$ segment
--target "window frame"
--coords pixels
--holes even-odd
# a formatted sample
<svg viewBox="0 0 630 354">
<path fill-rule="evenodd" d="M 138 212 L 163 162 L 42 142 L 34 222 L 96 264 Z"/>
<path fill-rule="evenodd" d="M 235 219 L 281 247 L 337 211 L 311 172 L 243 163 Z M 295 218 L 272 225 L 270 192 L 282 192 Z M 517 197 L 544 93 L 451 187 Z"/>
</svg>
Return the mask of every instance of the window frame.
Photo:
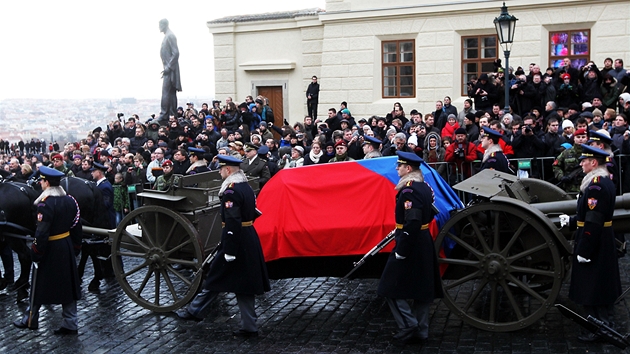
<svg viewBox="0 0 630 354">
<path fill-rule="evenodd" d="M 567 58 L 571 59 L 572 67 L 579 69 L 579 66 L 574 66 L 574 60 L 579 59 L 585 58 L 585 63 L 588 63 L 590 61 L 591 47 L 591 43 L 592 31 L 589 27 L 584 29 L 566 30 L 549 31 L 549 35 L 547 45 L 549 51 L 548 60 L 548 67 L 556 68 L 552 63 L 557 60 L 561 60 Z M 562 33 L 567 33 L 569 38 L 569 46 L 572 46 L 573 42 L 573 38 L 572 34 L 576 32 L 587 32 L 588 34 L 587 47 L 588 53 L 587 55 L 581 54 L 582 55 L 569 54 L 560 56 L 556 56 L 552 55 L 551 45 L 552 43 L 552 38 L 555 34 Z"/>
<path fill-rule="evenodd" d="M 466 64 L 473 63 L 477 63 L 477 77 L 484 73 L 481 69 L 482 69 L 483 63 L 493 63 L 495 60 L 500 58 L 499 56 L 501 49 L 498 37 L 496 34 L 482 34 L 478 35 L 472 35 L 462 36 L 460 45 L 461 49 L 461 62 L 460 71 L 462 80 L 460 88 L 462 96 L 467 96 L 468 94 L 466 87 L 467 82 L 466 75 L 471 73 L 464 70 Z M 496 55 L 494 58 L 480 58 L 481 54 L 482 46 L 481 48 L 482 39 L 488 37 L 494 37 L 495 41 L 495 45 Z M 466 48 L 465 45 L 464 46 L 466 39 L 477 38 L 478 42 L 477 50 L 479 50 L 478 54 L 478 58 L 472 59 L 465 59 L 465 51 L 470 48 Z"/>
<path fill-rule="evenodd" d="M 381 41 L 381 97 L 384 99 L 416 98 L 416 55 L 415 39 L 402 39 L 400 40 L 385 40 Z M 400 75 L 400 67 L 406 67 L 411 65 L 412 71 L 412 95 L 406 96 L 401 95 Z M 385 85 L 385 67 L 396 67 L 396 89 L 398 94 L 395 96 L 386 96 L 385 91 L 386 87 L 393 87 L 395 86 Z M 398 61 L 391 63 L 384 63 L 384 57 L 385 53 L 384 48 L 387 43 L 396 43 L 396 52 Z M 404 42 L 412 42 L 412 60 L 408 62 L 400 62 L 400 57 L 401 59 L 400 44 Z M 408 85 L 404 86 L 408 88 Z"/>
</svg>

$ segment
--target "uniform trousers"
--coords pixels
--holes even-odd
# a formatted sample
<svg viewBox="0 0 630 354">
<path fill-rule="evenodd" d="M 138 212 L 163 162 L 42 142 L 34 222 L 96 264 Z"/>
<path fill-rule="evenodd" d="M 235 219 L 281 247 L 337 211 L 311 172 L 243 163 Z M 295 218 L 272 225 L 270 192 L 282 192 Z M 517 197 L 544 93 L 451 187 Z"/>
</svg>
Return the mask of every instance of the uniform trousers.
<svg viewBox="0 0 630 354">
<path fill-rule="evenodd" d="M 428 338 L 429 318 L 429 313 L 431 302 L 422 303 L 418 301 L 413 300 L 413 306 L 410 306 L 406 299 L 398 299 L 386 298 L 386 300 L 396 321 L 399 328 L 401 329 L 405 329 L 413 327 L 418 327 L 420 333 L 420 337 L 424 339 Z"/>
<path fill-rule="evenodd" d="M 62 320 L 61 327 L 71 330 L 78 330 L 77 301 L 73 301 L 66 304 L 62 304 Z M 32 317 L 31 322 L 31 327 L 38 327 L 39 311 L 42 305 L 34 305 Z M 27 307 L 25 314 L 22 320 L 22 324 L 28 325 L 29 316 L 30 308 Z"/>
<path fill-rule="evenodd" d="M 257 332 L 257 327 L 256 323 L 257 317 L 255 311 L 255 295 L 243 294 L 236 294 L 237 301 L 241 315 L 241 330 L 248 332 Z M 220 293 L 204 289 L 198 294 L 188 306 L 187 311 L 195 317 L 202 318 L 206 312 L 207 308 L 218 295 Z"/>
</svg>

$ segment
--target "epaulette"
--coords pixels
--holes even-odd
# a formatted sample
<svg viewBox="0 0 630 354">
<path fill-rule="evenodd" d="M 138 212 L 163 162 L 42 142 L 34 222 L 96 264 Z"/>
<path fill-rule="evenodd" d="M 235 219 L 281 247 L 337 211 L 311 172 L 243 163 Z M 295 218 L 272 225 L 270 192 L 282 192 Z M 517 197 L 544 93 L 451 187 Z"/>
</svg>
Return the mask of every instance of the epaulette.
<svg viewBox="0 0 630 354">
<path fill-rule="evenodd" d="M 48 196 L 45 197 L 41 199 L 42 202 L 46 200 L 48 197 Z"/>
<path fill-rule="evenodd" d="M 599 176 L 595 176 L 592 181 L 594 183 L 599 183 Z"/>
<path fill-rule="evenodd" d="M 410 181 L 409 181 L 404 185 L 407 186 L 411 186 L 413 182 L 411 179 Z"/>
<path fill-rule="evenodd" d="M 234 187 L 234 183 L 230 183 L 227 187 L 228 188 L 233 188 Z"/>
<path fill-rule="evenodd" d="M 605 160 L 605 162 L 612 162 L 612 158 L 609 156 L 607 156 Z"/>
<path fill-rule="evenodd" d="M 490 157 L 495 157 L 496 156 L 496 152 L 492 152 L 490 155 Z"/>
</svg>

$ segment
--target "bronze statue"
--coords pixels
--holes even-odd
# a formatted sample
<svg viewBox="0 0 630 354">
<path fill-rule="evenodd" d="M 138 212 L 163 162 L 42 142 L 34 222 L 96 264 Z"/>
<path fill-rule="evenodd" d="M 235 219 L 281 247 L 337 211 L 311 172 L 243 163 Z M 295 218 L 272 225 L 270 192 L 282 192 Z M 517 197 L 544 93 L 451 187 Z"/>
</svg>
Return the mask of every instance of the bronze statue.
<svg viewBox="0 0 630 354">
<path fill-rule="evenodd" d="M 161 104 L 161 112 L 158 121 L 161 125 L 166 125 L 170 115 L 176 115 L 177 109 L 177 92 L 182 90 L 181 86 L 179 64 L 178 65 L 179 52 L 176 37 L 169 27 L 169 23 L 167 19 L 162 19 L 159 23 L 160 31 L 164 33 L 164 38 L 161 46 L 160 55 L 163 63 L 164 69 L 162 73 L 163 82 Z"/>
</svg>

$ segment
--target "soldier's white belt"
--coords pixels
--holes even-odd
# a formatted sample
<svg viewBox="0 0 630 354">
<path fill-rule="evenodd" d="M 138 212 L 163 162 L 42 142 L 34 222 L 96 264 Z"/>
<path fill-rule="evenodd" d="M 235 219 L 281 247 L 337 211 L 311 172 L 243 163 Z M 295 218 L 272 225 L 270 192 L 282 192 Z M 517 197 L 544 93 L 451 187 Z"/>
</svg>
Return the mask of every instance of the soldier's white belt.
<svg viewBox="0 0 630 354">
<path fill-rule="evenodd" d="M 429 228 L 429 224 L 427 223 L 428 224 L 424 224 L 421 226 L 421 230 L 427 230 Z M 401 229 L 403 228 L 403 224 L 396 224 L 396 229 Z"/>
</svg>

